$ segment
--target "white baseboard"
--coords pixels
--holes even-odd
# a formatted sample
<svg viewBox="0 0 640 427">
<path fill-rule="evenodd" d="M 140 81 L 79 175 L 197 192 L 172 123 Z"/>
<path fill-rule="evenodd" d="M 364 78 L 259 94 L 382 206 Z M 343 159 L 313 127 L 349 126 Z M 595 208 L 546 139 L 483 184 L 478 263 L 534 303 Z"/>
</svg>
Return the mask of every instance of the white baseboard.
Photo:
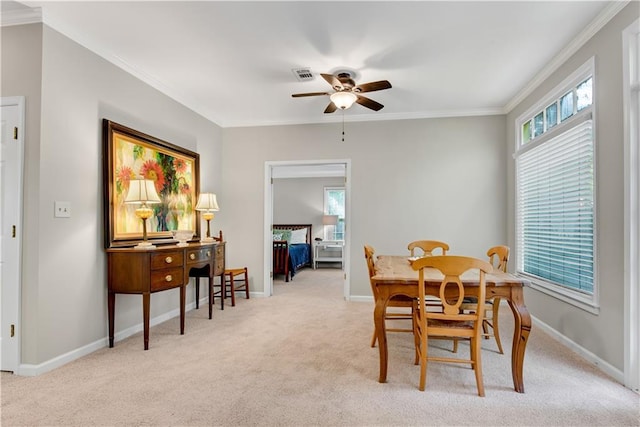
<svg viewBox="0 0 640 427">
<path fill-rule="evenodd" d="M 36 376 L 53 370 L 100 349 L 108 346 L 108 337 L 104 337 L 85 346 L 81 347 L 37 365 L 27 364 L 20 364 L 15 374 L 22 376 Z M 123 340 L 139 332 L 143 331 L 143 322 L 118 332 L 114 333 L 114 343 Z M 157 325 L 175 317 L 179 317 L 180 312 L 179 308 L 162 314 L 154 318 L 150 319 L 150 327 Z M 195 302 L 185 305 L 185 311 L 189 311 L 195 309 Z M 200 306 L 208 306 L 208 296 L 200 299 Z"/>
<path fill-rule="evenodd" d="M 624 384 L 624 373 L 612 365 L 602 359 L 593 353 L 562 334 L 537 318 L 532 315 L 533 326 L 540 329 L 549 335 L 554 339 L 597 367 L 606 374 L 610 376 L 619 383 Z"/>
</svg>

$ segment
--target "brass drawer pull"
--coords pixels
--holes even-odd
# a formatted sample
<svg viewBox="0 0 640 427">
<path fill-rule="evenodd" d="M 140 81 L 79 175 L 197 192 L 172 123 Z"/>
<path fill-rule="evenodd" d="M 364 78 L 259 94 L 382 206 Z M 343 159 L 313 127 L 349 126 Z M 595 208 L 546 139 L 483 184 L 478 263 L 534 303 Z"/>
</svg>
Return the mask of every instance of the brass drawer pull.
<svg viewBox="0 0 640 427">
<path fill-rule="evenodd" d="M 196 259 L 196 255 L 193 253 L 192 252 L 189 256 L 191 260 L 195 260 Z"/>
<path fill-rule="evenodd" d="M 167 264 L 171 264 L 173 261 L 173 260 L 171 256 L 167 256 L 165 259 L 165 263 Z"/>
<path fill-rule="evenodd" d="M 165 281 L 167 282 L 171 282 L 173 280 L 172 275 L 168 275 L 166 276 L 165 277 Z"/>
</svg>

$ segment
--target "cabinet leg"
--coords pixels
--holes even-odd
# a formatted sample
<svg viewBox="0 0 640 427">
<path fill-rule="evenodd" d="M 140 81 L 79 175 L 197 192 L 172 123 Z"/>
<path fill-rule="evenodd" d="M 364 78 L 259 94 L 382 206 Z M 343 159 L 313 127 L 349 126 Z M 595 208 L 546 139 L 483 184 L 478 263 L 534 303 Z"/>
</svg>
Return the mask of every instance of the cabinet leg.
<svg viewBox="0 0 640 427">
<path fill-rule="evenodd" d="M 149 323 L 150 311 L 150 293 L 143 293 L 142 298 L 143 296 L 143 325 L 144 331 L 143 330 L 144 339 L 144 350 L 148 350 L 149 346 L 149 327 L 150 321 Z"/>
<path fill-rule="evenodd" d="M 185 322 L 185 313 L 186 291 L 186 286 L 184 283 L 180 288 L 180 334 L 184 336 Z"/>
<path fill-rule="evenodd" d="M 114 345 L 114 325 L 115 303 L 115 293 L 110 291 L 108 293 L 108 318 L 109 326 L 108 324 L 109 330 L 109 346 L 111 349 Z"/>
<path fill-rule="evenodd" d="M 212 319 L 213 306 L 214 300 L 213 302 L 214 282 L 214 277 L 210 276 L 208 281 L 209 285 L 209 319 Z"/>
</svg>

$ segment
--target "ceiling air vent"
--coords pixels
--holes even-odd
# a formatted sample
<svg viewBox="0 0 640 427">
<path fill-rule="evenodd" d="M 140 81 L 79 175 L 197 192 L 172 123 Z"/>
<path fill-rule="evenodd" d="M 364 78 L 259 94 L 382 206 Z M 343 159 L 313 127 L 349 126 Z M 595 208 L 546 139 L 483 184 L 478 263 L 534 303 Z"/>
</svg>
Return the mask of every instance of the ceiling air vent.
<svg viewBox="0 0 640 427">
<path fill-rule="evenodd" d="M 294 69 L 292 70 L 297 79 L 302 82 L 314 80 L 314 76 L 309 67 L 306 68 L 302 68 Z"/>
</svg>

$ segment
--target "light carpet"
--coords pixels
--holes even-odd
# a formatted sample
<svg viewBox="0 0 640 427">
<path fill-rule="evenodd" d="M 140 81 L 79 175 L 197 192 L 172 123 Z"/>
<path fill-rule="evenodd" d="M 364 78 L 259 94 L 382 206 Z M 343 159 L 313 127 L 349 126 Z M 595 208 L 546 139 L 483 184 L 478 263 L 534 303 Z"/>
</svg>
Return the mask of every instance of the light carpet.
<svg viewBox="0 0 640 427">
<path fill-rule="evenodd" d="M 341 270 L 325 268 L 317 270 L 304 269 L 289 283 L 275 281 L 273 298 L 237 298 L 235 308 L 228 301 L 222 312 L 217 304 L 213 320 L 209 320 L 206 306 L 187 312 L 185 335 L 179 335 L 178 317 L 151 328 L 149 350 L 144 352 L 141 333 L 38 377 L 19 377 L 3 372 L 1 376 L 1 426 L 254 426 L 416 426 L 421 425 L 640 426 L 640 398 L 534 327 L 527 346 L 524 368 L 525 394 L 515 393 L 511 377 L 510 354 L 513 319 L 508 308 L 501 311 L 501 328 L 506 355 L 498 355 L 494 340 L 484 341 L 482 358 L 486 397 L 478 398 L 473 371 L 465 366 L 431 363 L 428 368 L 426 392 L 418 391 L 419 367 L 413 364 L 414 354 L 412 334 L 390 332 L 388 383 L 378 384 L 379 349 L 369 347 L 373 326 L 373 303 L 347 302 L 342 297 Z M 447 353 L 451 343 L 436 340 L 430 348 Z M 460 353 L 468 352 L 468 345 L 460 344 Z"/>
</svg>

